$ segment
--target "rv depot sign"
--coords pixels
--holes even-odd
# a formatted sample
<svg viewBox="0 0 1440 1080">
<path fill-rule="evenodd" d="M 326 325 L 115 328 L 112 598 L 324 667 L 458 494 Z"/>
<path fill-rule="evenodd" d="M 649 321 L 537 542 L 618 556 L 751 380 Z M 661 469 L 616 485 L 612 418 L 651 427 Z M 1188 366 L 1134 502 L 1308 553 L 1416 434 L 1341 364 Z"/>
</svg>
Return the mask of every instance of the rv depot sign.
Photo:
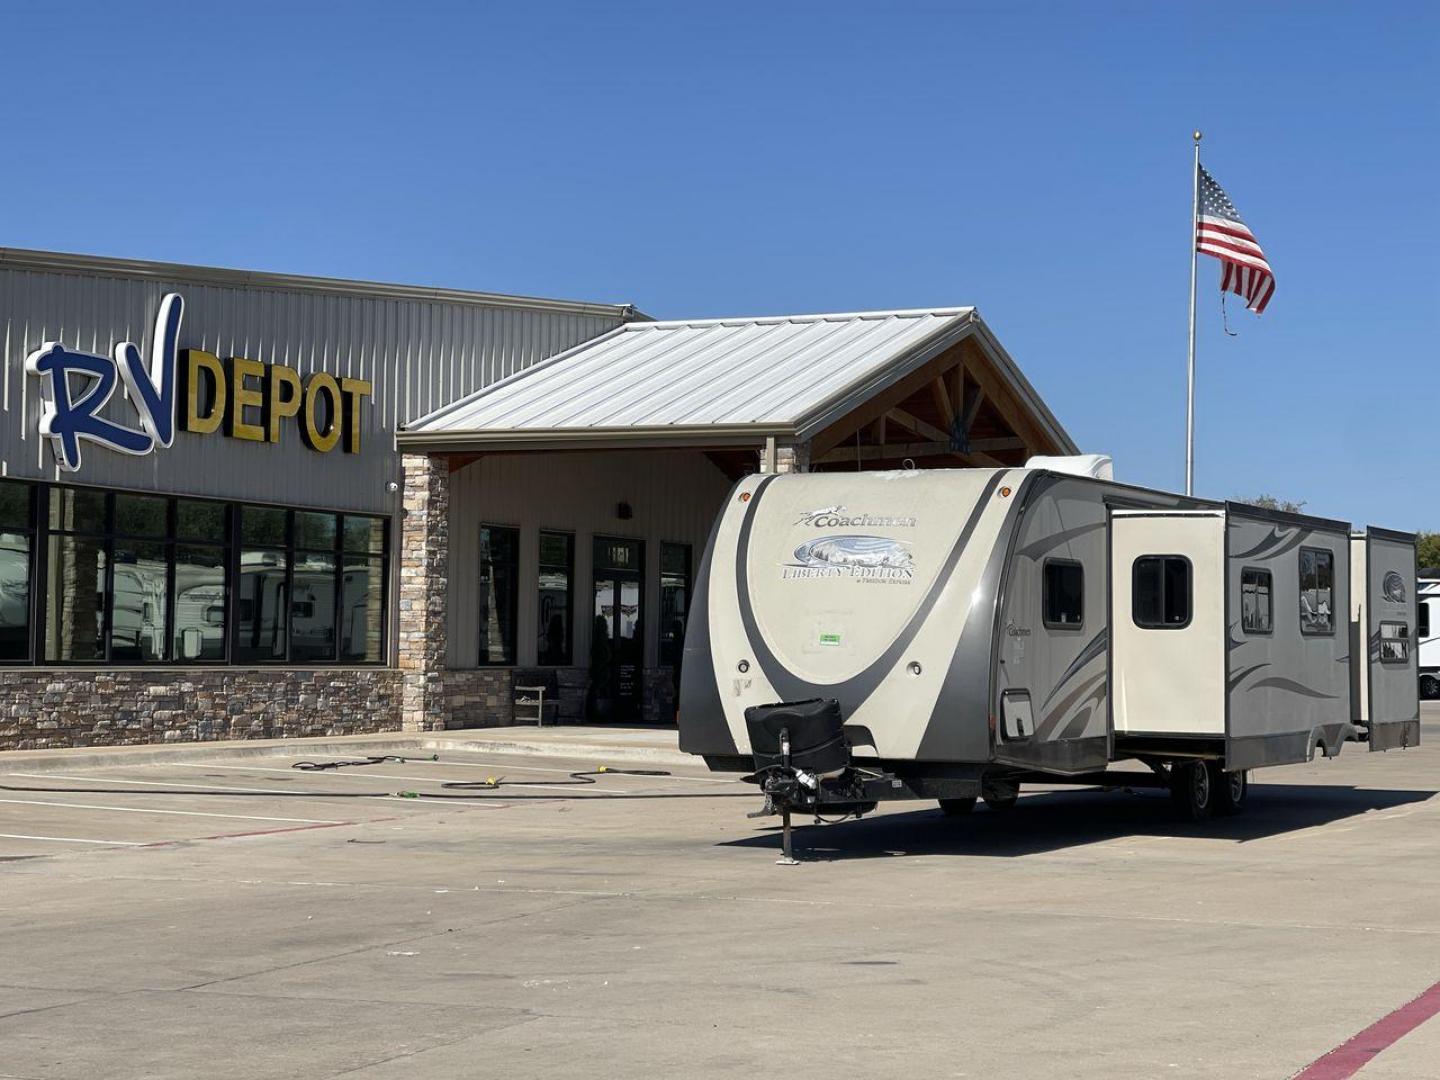
<svg viewBox="0 0 1440 1080">
<path fill-rule="evenodd" d="M 82 440 L 126 454 L 143 455 L 172 446 L 176 429 L 199 434 L 219 433 L 241 440 L 278 443 L 285 420 L 295 420 L 301 440 L 312 450 L 325 453 L 340 445 L 347 454 L 360 450 L 360 406 L 373 390 L 370 382 L 315 372 L 304 378 L 292 367 L 236 357 L 223 360 L 203 350 L 177 348 L 184 307 L 182 296 L 173 292 L 163 297 L 156 319 L 148 364 L 134 342 L 117 342 L 110 357 L 71 351 L 58 342 L 49 341 L 26 357 L 26 372 L 48 380 L 39 433 L 49 440 L 58 466 L 71 473 L 80 470 Z M 138 429 L 100 415 L 118 384 L 122 381 L 137 416 Z M 77 396 L 72 391 L 72 374 L 89 380 Z"/>
</svg>

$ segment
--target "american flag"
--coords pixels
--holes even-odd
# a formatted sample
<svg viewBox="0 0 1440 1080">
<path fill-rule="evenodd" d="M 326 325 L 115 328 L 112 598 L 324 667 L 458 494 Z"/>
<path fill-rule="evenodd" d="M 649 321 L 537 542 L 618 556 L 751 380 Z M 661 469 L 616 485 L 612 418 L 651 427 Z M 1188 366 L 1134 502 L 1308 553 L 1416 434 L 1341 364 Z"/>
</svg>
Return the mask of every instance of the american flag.
<svg viewBox="0 0 1440 1080">
<path fill-rule="evenodd" d="M 1248 308 L 1258 314 L 1263 312 L 1274 292 L 1274 277 L 1263 251 L 1225 192 L 1204 167 L 1199 166 L 1199 199 L 1196 242 L 1196 251 L 1218 258 L 1222 264 L 1221 290 L 1232 292 L 1243 297 Z"/>
</svg>

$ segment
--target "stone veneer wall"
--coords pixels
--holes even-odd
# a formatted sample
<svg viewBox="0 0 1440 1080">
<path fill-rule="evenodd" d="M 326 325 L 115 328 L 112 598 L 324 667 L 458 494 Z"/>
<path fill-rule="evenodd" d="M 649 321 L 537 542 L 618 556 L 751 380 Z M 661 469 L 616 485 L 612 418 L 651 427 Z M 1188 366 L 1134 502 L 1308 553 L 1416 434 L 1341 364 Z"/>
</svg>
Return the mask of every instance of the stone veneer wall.
<svg viewBox="0 0 1440 1080">
<path fill-rule="evenodd" d="M 401 677 L 398 670 L 343 668 L 317 670 L 216 668 L 212 669 L 65 669 L 0 671 L 0 750 L 285 737 L 328 736 L 400 730 Z"/>
<path fill-rule="evenodd" d="M 488 668 L 467 670 L 450 670 L 446 672 L 445 693 L 446 727 L 452 728 L 508 726 L 513 715 L 512 668 Z"/>
<path fill-rule="evenodd" d="M 449 461 L 447 457 L 407 454 L 402 456 L 404 480 L 399 567 L 398 660 L 402 675 L 401 723 L 405 731 L 430 731 L 446 727 L 446 665 L 448 650 L 448 621 L 447 608 L 449 537 Z"/>
</svg>

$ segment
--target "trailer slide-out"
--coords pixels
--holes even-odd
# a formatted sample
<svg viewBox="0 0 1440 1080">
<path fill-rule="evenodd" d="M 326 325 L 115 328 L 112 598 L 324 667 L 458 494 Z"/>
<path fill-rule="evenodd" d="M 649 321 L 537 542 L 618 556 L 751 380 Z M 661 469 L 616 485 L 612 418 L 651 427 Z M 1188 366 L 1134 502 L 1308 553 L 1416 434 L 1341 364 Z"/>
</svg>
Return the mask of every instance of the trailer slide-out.
<svg viewBox="0 0 1440 1080">
<path fill-rule="evenodd" d="M 1108 459 L 1051 459 L 1040 468 L 753 475 L 736 484 L 715 524 L 697 581 L 686 637 L 679 711 L 680 746 L 720 771 L 754 771 L 772 812 L 863 813 L 885 798 L 935 798 L 948 813 L 965 813 L 981 798 L 998 808 L 1014 802 L 1022 782 L 1135 783 L 1138 775 L 1169 787 L 1182 814 L 1194 820 L 1241 809 L 1248 770 L 1338 754 L 1346 741 L 1380 751 L 1419 743 L 1415 537 L 1235 503 L 1208 502 L 1108 480 Z M 847 759 L 820 772 L 805 769 L 808 752 L 842 735 Z M 765 721 L 776 703 L 785 703 L 795 729 Z M 1109 773 L 1111 762 L 1141 761 L 1150 771 Z"/>
</svg>

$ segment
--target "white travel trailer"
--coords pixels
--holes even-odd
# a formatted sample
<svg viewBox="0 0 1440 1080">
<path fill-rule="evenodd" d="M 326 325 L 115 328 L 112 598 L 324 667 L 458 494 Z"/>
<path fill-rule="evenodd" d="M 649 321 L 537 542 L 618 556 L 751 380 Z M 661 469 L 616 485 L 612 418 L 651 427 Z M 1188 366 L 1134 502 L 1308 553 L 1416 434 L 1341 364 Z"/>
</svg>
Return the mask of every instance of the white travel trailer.
<svg viewBox="0 0 1440 1080">
<path fill-rule="evenodd" d="M 1336 755 L 1347 740 L 1377 750 L 1418 744 L 1414 537 L 1374 529 L 1353 539 L 1347 523 L 1141 489 L 1110 481 L 1108 459 L 1045 459 L 1043 468 L 755 475 L 738 482 L 713 528 L 687 630 L 679 714 L 680 745 L 719 771 L 754 768 L 771 810 L 866 811 L 886 798 L 936 798 L 948 812 L 966 812 L 981 797 L 997 808 L 1013 803 L 1023 782 L 1135 783 L 1137 775 L 1170 788 L 1182 813 L 1195 820 L 1240 809 L 1249 769 Z M 848 754 L 844 767 L 806 770 L 807 739 L 819 746 L 828 733 L 786 729 L 787 747 L 762 732 L 765 704 L 835 700 Z M 1107 774 L 1112 761 L 1143 761 L 1150 773 Z M 1350 614 L 1357 613 L 1371 649 L 1353 647 Z"/>
<path fill-rule="evenodd" d="M 1440 633 L 1433 629 L 1436 619 L 1440 614 L 1440 579 L 1427 578 L 1419 580 L 1417 591 L 1418 603 L 1416 639 L 1418 647 L 1419 692 L 1421 697 L 1427 699 L 1440 699 Z"/>
</svg>

